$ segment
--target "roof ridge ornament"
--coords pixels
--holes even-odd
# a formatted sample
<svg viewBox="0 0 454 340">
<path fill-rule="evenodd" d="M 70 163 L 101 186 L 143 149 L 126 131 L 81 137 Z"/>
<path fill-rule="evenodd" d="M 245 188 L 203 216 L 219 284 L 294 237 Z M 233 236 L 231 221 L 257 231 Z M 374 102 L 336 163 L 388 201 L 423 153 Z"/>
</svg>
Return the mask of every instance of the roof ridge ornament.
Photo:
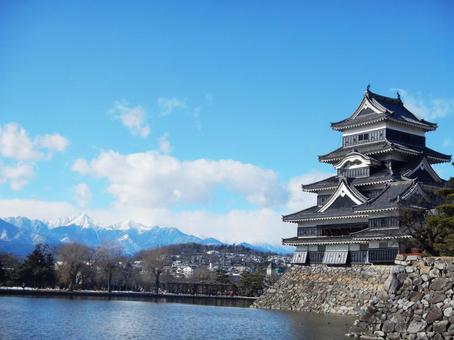
<svg viewBox="0 0 454 340">
<path fill-rule="evenodd" d="M 400 92 L 398 91 L 396 91 L 397 99 L 401 102 L 402 102 Z"/>
</svg>

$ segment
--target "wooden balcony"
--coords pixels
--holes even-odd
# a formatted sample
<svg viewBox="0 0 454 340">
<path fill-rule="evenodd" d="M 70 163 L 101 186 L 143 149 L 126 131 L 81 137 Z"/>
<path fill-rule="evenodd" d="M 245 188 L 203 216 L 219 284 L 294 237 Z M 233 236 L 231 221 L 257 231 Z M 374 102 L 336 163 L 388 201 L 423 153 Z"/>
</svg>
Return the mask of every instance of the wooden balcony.
<svg viewBox="0 0 454 340">
<path fill-rule="evenodd" d="M 374 248 L 367 250 L 353 251 L 349 251 L 349 259 L 346 263 L 355 264 L 364 264 L 368 263 L 377 264 L 394 263 L 398 250 L 397 248 Z M 307 254 L 307 261 L 304 261 L 305 264 L 322 264 L 325 252 L 321 251 L 308 251 Z"/>
<path fill-rule="evenodd" d="M 398 249 L 396 248 L 371 248 L 373 249 L 369 249 L 369 262 L 372 263 L 394 263 L 396 257 L 398 253 Z"/>
<path fill-rule="evenodd" d="M 311 264 L 320 264 L 323 262 L 324 252 L 313 251 L 309 251 L 308 254 L 308 263 Z"/>
<path fill-rule="evenodd" d="M 353 264 L 363 264 L 368 262 L 368 251 L 366 250 L 362 250 L 358 251 L 350 251 L 350 262 Z"/>
</svg>

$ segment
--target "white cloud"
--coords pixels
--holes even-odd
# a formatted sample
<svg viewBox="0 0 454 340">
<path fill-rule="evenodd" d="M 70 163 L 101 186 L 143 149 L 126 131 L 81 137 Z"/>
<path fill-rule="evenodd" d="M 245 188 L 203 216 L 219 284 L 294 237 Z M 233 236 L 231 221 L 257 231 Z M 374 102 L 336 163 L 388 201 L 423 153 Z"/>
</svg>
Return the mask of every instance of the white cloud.
<svg viewBox="0 0 454 340">
<path fill-rule="evenodd" d="M 23 161 L 33 161 L 51 158 L 54 152 L 64 152 L 69 142 L 67 139 L 58 134 L 53 134 L 37 135 L 34 139 L 30 138 L 26 130 L 16 123 L 8 123 L 0 127 L 0 156 L 7 158 Z"/>
<path fill-rule="evenodd" d="M 172 148 L 171 144 L 169 140 L 169 135 L 170 134 L 166 133 L 160 137 L 159 138 L 159 150 L 163 153 L 168 154 L 171 152 Z"/>
<path fill-rule="evenodd" d="M 160 112 L 161 116 L 166 116 L 171 114 L 177 109 L 182 109 L 187 107 L 185 100 L 181 100 L 176 98 L 177 97 L 159 97 L 157 100 L 158 104 L 160 108 Z"/>
<path fill-rule="evenodd" d="M 45 134 L 47 135 L 39 136 L 36 139 L 36 145 L 42 148 L 45 148 L 52 151 L 61 152 L 65 151 L 69 143 L 69 141 L 65 138 L 59 134 Z"/>
<path fill-rule="evenodd" d="M 0 199 L 0 216 L 4 217 L 19 216 L 26 216 L 32 219 L 38 219 L 49 220 L 56 219 L 62 216 L 69 216 L 77 213 L 77 209 L 67 202 L 50 201 L 46 201 L 31 199 Z"/>
<path fill-rule="evenodd" d="M 11 189 L 16 190 L 16 191 L 22 189 L 29 181 L 34 175 L 33 165 L 28 163 L 20 162 L 12 166 L 4 165 L 0 165 L 0 183 L 9 183 Z"/>
<path fill-rule="evenodd" d="M 260 206 L 271 206 L 284 203 L 287 197 L 287 193 L 284 187 L 278 182 L 276 174 L 270 170 L 262 169 L 254 165 L 231 160 L 224 160 L 214 161 L 202 159 L 191 161 L 181 161 L 173 157 L 152 151 L 148 152 L 123 155 L 114 151 L 105 151 L 89 162 L 78 160 L 71 169 L 82 174 L 88 173 L 85 164 L 89 165 L 89 173 L 95 176 L 107 179 L 109 183 L 108 190 L 119 204 L 149 208 L 156 207 L 168 207 L 177 203 L 198 203 L 207 201 L 212 195 L 216 187 L 222 186 L 237 193 L 241 194 L 251 203 Z"/>
<path fill-rule="evenodd" d="M 128 128 L 132 135 L 138 136 L 144 138 L 148 137 L 150 133 L 150 128 L 146 121 L 146 113 L 144 109 L 140 106 L 129 106 L 127 102 L 121 101 L 123 102 L 115 102 L 114 107 L 109 111 L 112 113 L 119 119 L 124 126 Z"/>
<path fill-rule="evenodd" d="M 436 120 L 440 118 L 444 117 L 454 112 L 454 99 L 450 98 L 435 98 L 431 96 L 426 96 L 419 94 L 413 94 L 408 91 L 404 89 L 392 89 L 398 91 L 401 95 L 403 101 L 406 108 L 418 116 L 427 120 Z"/>
<path fill-rule="evenodd" d="M 4 157 L 20 160 L 36 160 L 42 158 L 42 156 L 39 151 L 35 147 L 33 142 L 28 135 L 26 130 L 17 124 L 13 123 L 10 123 L 0 127 L 0 155 Z"/>
<path fill-rule="evenodd" d="M 294 236 L 296 232 L 296 225 L 289 223 L 283 223 L 280 215 L 298 211 L 310 205 L 315 204 L 315 198 L 309 194 L 301 192 L 301 182 L 306 183 L 324 178 L 328 175 L 314 172 L 291 179 L 286 185 L 290 193 L 288 201 L 284 207 L 275 208 L 261 207 L 240 210 L 236 209 L 219 213 L 200 210 L 173 211 L 170 206 L 162 206 L 155 204 L 158 193 L 152 193 L 147 197 L 145 191 L 152 191 L 157 180 L 145 181 L 146 175 L 142 174 L 143 178 L 136 183 L 135 192 L 129 193 L 131 200 L 123 196 L 118 199 L 109 207 L 101 209 L 87 209 L 86 213 L 104 225 L 132 219 L 145 225 L 152 226 L 176 227 L 185 232 L 202 237 L 214 237 L 225 242 L 249 242 L 256 243 L 265 242 L 279 245 L 281 238 Z M 25 215 L 33 218 L 52 219 L 77 213 L 80 209 L 66 202 L 52 202 L 28 200 L 0 200 L 0 216 Z M 140 162 L 137 157 L 128 160 L 128 156 L 116 154 L 105 154 L 90 162 L 90 169 L 99 175 L 105 171 L 111 170 L 110 166 L 118 165 L 120 161 L 139 163 L 138 167 L 144 166 L 149 170 L 145 154 L 139 154 L 139 158 L 144 157 Z M 212 167 L 212 169 L 203 171 L 196 177 L 192 173 L 190 177 L 200 183 L 201 179 L 216 170 L 222 172 L 225 164 L 213 162 L 213 164 L 195 165 L 192 171 L 196 173 L 203 167 Z M 254 176 L 265 170 L 259 168 L 253 169 L 240 170 L 245 164 L 238 162 L 235 176 L 242 177 L 238 172 L 245 171 L 250 180 L 254 181 Z M 261 184 L 267 186 L 268 181 L 274 182 L 271 175 L 271 179 L 258 181 L 249 187 L 257 189 Z M 115 185 L 127 187 L 134 184 L 129 178 Z M 125 169 L 119 169 L 120 173 L 131 169 L 128 164 Z M 133 170 L 131 177 L 137 176 L 137 170 Z M 226 169 L 233 170 L 236 166 L 229 165 Z M 181 198 L 185 197 L 184 187 L 181 191 Z M 178 161 L 174 160 L 173 167 L 177 168 Z M 167 169 L 157 168 L 168 174 L 168 165 Z M 86 189 L 82 184 L 82 192 L 86 195 Z M 204 186 L 198 182 L 195 187 Z M 173 192 L 168 191 L 168 195 L 172 196 Z M 169 161 L 169 156 L 162 156 Z M 145 182 L 148 187 L 141 187 Z M 155 190 L 160 191 L 159 185 Z M 240 180 L 237 185 L 242 185 Z M 114 177 L 121 175 L 116 173 Z M 131 192 L 135 188 L 129 188 Z M 155 166 L 160 162 L 156 161 Z"/>
<path fill-rule="evenodd" d="M 90 171 L 90 167 L 88 163 L 85 159 L 81 158 L 80 158 L 76 160 L 71 167 L 71 170 L 75 172 L 77 172 L 83 175 L 87 175 Z"/>
<path fill-rule="evenodd" d="M 0 127 L 0 156 L 5 159 L 10 159 L 6 163 L 0 158 L 0 183 L 8 183 L 13 190 L 20 190 L 27 184 L 34 174 L 34 168 L 35 162 L 42 160 L 48 160 L 52 158 L 55 152 L 64 152 L 70 142 L 59 134 L 52 134 L 38 135 L 32 139 L 23 127 L 16 123 L 8 123 Z"/>
<path fill-rule="evenodd" d="M 92 196 L 89 186 L 85 183 L 80 183 L 75 186 L 74 191 L 76 201 L 79 207 L 86 207 L 90 201 Z"/>
<path fill-rule="evenodd" d="M 314 172 L 292 178 L 288 183 L 287 187 L 290 194 L 289 199 L 287 203 L 287 207 L 289 210 L 289 212 L 295 212 L 309 207 L 316 204 L 316 194 L 302 191 L 301 184 L 307 184 L 319 181 L 333 175 L 333 174 Z"/>
</svg>

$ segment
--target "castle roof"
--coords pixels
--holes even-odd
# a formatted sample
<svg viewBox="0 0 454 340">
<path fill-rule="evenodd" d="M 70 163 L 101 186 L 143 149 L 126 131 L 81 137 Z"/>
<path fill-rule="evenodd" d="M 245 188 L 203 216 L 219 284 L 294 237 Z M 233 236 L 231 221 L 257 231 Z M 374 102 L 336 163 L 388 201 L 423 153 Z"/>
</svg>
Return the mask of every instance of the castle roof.
<svg viewBox="0 0 454 340">
<path fill-rule="evenodd" d="M 339 204 L 332 204 L 328 209 L 324 210 L 324 207 L 314 206 L 295 213 L 283 216 L 283 221 L 288 222 L 298 222 L 312 220 L 334 219 L 341 218 L 366 218 L 368 213 L 381 211 L 394 210 L 404 205 L 406 200 L 412 195 L 417 193 L 424 196 L 425 194 L 420 184 L 414 180 L 400 180 L 387 183 L 382 191 L 375 197 L 359 204 L 352 201 L 346 201 L 346 195 L 342 196 L 336 195 L 337 191 L 331 196 L 329 201 L 338 200 Z M 338 188 L 342 186 L 346 182 L 341 182 Z M 352 190 L 355 190 L 350 186 L 348 187 Z"/>
<path fill-rule="evenodd" d="M 388 182 L 393 180 L 394 176 L 390 173 L 388 169 L 381 169 L 367 177 L 353 178 L 348 178 L 348 183 L 354 187 Z M 302 185 L 303 191 L 313 192 L 317 192 L 321 190 L 328 190 L 335 189 L 339 182 L 339 176 L 333 176 L 310 184 Z"/>
<path fill-rule="evenodd" d="M 333 129 L 341 131 L 346 129 L 375 123 L 383 121 L 393 121 L 401 124 L 414 126 L 428 131 L 437 129 L 437 124 L 429 122 L 416 116 L 405 107 L 399 94 L 397 98 L 393 98 L 379 95 L 370 91 L 368 87 L 360 104 L 353 114 L 349 118 L 336 122 L 330 124 Z"/>
<path fill-rule="evenodd" d="M 367 156 L 395 152 L 417 156 L 421 156 L 425 155 L 431 163 L 449 162 L 451 160 L 451 156 L 436 151 L 424 146 L 411 146 L 388 141 L 387 140 L 363 144 L 359 144 L 352 147 L 341 147 L 327 154 L 318 157 L 321 162 L 332 163 L 338 162 L 348 155 L 353 149 L 362 154 L 369 155 Z"/>
</svg>

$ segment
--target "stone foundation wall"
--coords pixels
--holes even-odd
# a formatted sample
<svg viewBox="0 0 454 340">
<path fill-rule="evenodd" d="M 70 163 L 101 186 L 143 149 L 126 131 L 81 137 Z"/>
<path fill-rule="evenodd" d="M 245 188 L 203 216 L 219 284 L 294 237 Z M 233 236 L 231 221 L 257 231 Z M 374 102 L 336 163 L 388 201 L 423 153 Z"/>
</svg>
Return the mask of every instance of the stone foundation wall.
<svg viewBox="0 0 454 340">
<path fill-rule="evenodd" d="M 366 308 L 362 309 L 352 328 L 351 336 L 374 337 L 380 339 L 454 339 L 454 258 L 417 258 L 413 256 L 404 257 L 399 255 L 394 268 L 384 287 L 386 293 L 372 299 Z"/>
<path fill-rule="evenodd" d="M 275 285 L 269 289 L 254 303 L 253 307 L 260 308 L 314 312 L 321 313 L 357 314 L 362 306 L 375 296 L 383 291 L 383 286 L 391 271 L 393 266 L 366 266 L 340 267 L 330 267 L 323 265 L 316 265 L 312 266 L 292 266 Z"/>
</svg>

